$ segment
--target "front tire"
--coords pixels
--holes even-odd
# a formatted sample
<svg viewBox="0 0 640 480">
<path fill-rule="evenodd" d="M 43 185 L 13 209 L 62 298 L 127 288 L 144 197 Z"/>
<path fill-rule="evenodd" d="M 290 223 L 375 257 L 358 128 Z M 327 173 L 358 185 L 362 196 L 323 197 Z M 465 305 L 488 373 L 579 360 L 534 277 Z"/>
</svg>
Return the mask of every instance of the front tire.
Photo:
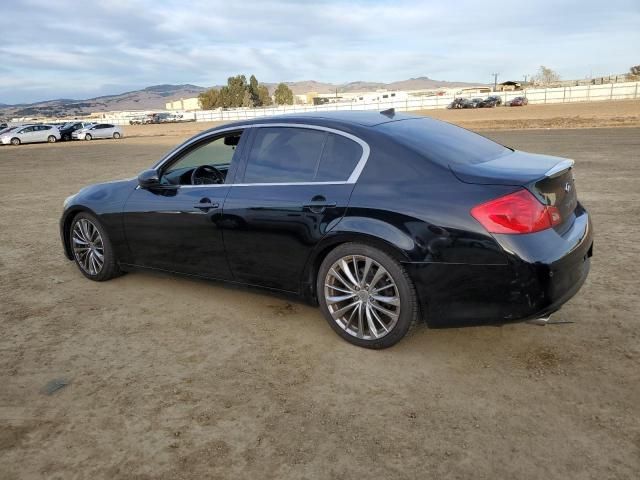
<svg viewBox="0 0 640 480">
<path fill-rule="evenodd" d="M 116 140 L 121 138 L 121 134 L 117 132 L 116 131 L 113 135 L 113 138 L 116 139 Z"/>
<path fill-rule="evenodd" d="M 92 136 L 90 134 L 86 134 L 85 137 L 85 141 L 90 141 L 92 140 Z"/>
<path fill-rule="evenodd" d="M 73 220 L 70 225 L 69 238 L 75 263 L 83 275 L 92 281 L 105 281 L 121 275 L 110 240 L 105 229 L 94 216 L 85 212 L 81 212 Z"/>
<path fill-rule="evenodd" d="M 372 246 L 359 243 L 347 243 L 339 246 L 329 253 L 322 263 L 318 272 L 316 289 L 321 310 L 328 322 L 335 332 L 348 342 L 361 347 L 373 349 L 388 348 L 400 341 L 418 321 L 418 302 L 414 286 L 404 267 L 390 255 Z"/>
<path fill-rule="evenodd" d="M 21 143 L 20 139 L 18 138 L 12 138 L 10 142 L 13 146 L 19 146 Z"/>
</svg>

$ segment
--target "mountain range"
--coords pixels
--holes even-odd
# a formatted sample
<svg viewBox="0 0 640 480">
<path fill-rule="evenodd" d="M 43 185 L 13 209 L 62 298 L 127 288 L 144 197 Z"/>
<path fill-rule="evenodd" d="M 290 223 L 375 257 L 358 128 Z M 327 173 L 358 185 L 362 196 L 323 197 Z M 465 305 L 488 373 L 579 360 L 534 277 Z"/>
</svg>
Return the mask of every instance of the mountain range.
<svg viewBox="0 0 640 480">
<path fill-rule="evenodd" d="M 43 101 L 27 104 L 18 104 L 12 105 L 0 104 L 0 117 L 11 118 L 15 117 L 87 115 L 92 112 L 97 112 L 127 110 L 156 110 L 164 109 L 166 103 L 172 100 L 194 97 L 207 88 L 190 84 L 174 85 L 162 84 L 120 94 L 103 96 L 83 100 L 67 99 L 58 99 Z M 324 93 L 368 91 L 380 89 L 395 90 L 403 90 L 445 88 L 451 88 L 475 85 L 470 83 L 441 81 L 431 79 L 426 76 L 388 83 L 359 81 L 342 84 L 325 83 L 311 80 L 292 82 L 284 82 L 290 87 L 294 94 L 304 94 L 310 92 Z M 264 83 L 269 89 L 271 93 L 275 90 L 276 83 Z"/>
</svg>

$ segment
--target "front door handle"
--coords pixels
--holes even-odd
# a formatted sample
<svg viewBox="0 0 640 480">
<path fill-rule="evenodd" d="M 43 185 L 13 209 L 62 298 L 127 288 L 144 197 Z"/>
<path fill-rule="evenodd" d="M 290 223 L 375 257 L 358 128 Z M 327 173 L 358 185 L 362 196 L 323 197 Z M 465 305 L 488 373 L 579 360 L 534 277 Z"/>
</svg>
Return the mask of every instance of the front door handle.
<svg viewBox="0 0 640 480">
<path fill-rule="evenodd" d="M 216 203 L 212 203 L 210 199 L 206 198 L 202 198 L 199 203 L 194 205 L 194 209 L 195 208 L 204 212 L 208 212 L 210 209 L 214 209 L 219 208 L 219 203 L 215 202 Z"/>
</svg>

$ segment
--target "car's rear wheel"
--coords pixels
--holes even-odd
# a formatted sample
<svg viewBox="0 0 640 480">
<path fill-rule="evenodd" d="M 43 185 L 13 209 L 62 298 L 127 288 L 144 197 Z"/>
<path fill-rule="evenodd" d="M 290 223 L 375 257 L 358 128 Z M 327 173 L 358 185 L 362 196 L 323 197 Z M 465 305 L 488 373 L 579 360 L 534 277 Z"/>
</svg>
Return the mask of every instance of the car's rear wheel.
<svg viewBox="0 0 640 480">
<path fill-rule="evenodd" d="M 414 286 L 406 271 L 399 262 L 386 253 L 369 245 L 357 243 L 348 243 L 339 246 L 328 254 L 320 266 L 317 279 L 317 291 L 320 307 L 329 324 L 342 338 L 355 345 L 367 348 L 378 349 L 390 347 L 403 338 L 418 319 L 418 305 Z"/>
<path fill-rule="evenodd" d="M 117 132 L 116 131 L 113 135 L 114 140 L 115 139 L 119 139 L 121 138 L 121 134 Z"/>
<path fill-rule="evenodd" d="M 21 144 L 21 142 L 19 138 L 12 138 L 10 142 L 11 142 L 12 145 L 17 146 Z"/>
<path fill-rule="evenodd" d="M 73 220 L 70 227 L 69 236 L 74 259 L 79 269 L 85 277 L 95 281 L 105 281 L 120 275 L 121 271 L 117 263 L 111 243 L 106 232 L 98 220 L 92 215 L 82 211 Z"/>
<path fill-rule="evenodd" d="M 92 138 L 91 134 L 86 134 L 85 136 L 85 140 L 88 141 L 92 140 Z"/>
<path fill-rule="evenodd" d="M 50 143 L 55 143 L 57 139 L 56 138 L 56 137 L 52 135 L 48 137 L 47 141 Z"/>
</svg>

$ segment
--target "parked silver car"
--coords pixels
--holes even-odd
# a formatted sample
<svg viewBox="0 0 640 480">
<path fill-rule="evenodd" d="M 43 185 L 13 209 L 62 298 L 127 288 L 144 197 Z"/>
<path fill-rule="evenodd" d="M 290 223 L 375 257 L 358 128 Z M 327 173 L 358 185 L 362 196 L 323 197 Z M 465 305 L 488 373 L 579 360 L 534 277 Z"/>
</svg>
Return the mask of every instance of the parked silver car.
<svg viewBox="0 0 640 480">
<path fill-rule="evenodd" d="M 100 123 L 102 124 L 96 124 L 77 130 L 72 133 L 72 138 L 80 140 L 89 140 L 103 138 L 111 138 L 118 139 L 124 136 L 122 130 L 118 125 L 108 124 Z"/>
<path fill-rule="evenodd" d="M 16 146 L 25 143 L 34 143 L 45 142 L 54 143 L 62 138 L 58 129 L 58 128 L 52 125 L 31 125 L 27 126 L 22 126 L 4 133 L 0 137 L 0 142 L 5 145 L 10 144 Z"/>
</svg>

